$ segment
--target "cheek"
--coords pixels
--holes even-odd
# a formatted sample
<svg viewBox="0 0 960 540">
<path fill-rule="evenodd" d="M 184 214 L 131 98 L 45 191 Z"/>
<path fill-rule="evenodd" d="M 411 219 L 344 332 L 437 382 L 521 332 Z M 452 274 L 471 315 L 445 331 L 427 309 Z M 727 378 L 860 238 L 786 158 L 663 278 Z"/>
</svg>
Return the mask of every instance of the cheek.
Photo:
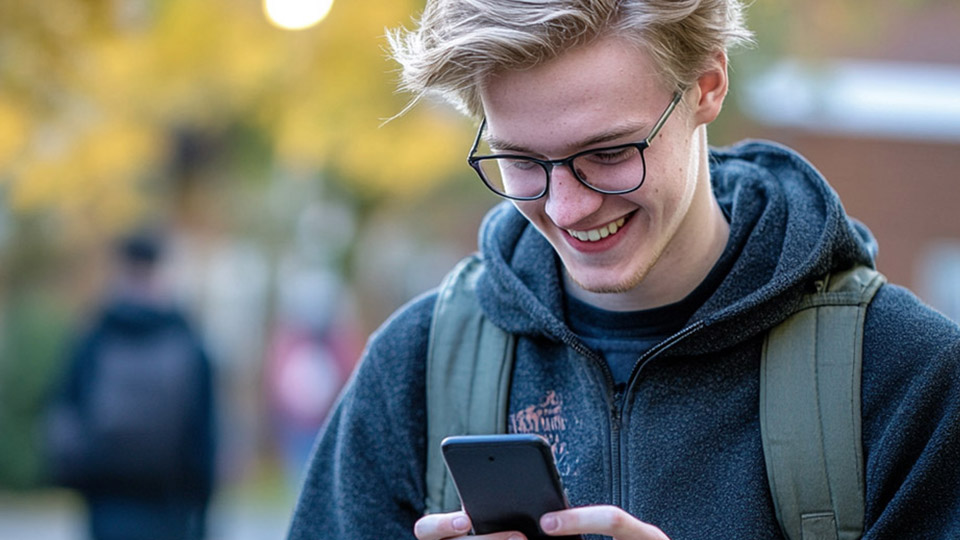
<svg viewBox="0 0 960 540">
<path fill-rule="evenodd" d="M 664 144 L 661 148 L 668 151 L 661 152 L 647 161 L 648 169 L 648 175 L 643 189 L 648 189 L 646 196 L 650 199 L 650 203 L 659 208 L 662 213 L 669 213 L 684 205 L 684 201 L 690 199 L 695 191 L 696 179 L 694 164 L 685 158 L 696 159 L 691 154 L 687 145 L 681 144 Z M 662 142 L 669 143 L 665 138 Z"/>
<path fill-rule="evenodd" d="M 539 228 L 544 214 L 543 199 L 540 199 L 536 201 L 528 201 L 524 202 L 520 201 L 511 201 L 515 208 L 529 221 Z"/>
</svg>

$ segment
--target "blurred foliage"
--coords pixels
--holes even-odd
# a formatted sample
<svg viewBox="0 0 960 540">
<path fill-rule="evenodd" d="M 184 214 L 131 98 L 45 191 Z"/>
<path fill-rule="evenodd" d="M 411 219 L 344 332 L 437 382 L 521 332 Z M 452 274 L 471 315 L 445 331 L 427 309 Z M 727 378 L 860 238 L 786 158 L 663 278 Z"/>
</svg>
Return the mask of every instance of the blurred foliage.
<svg viewBox="0 0 960 540">
<path fill-rule="evenodd" d="M 394 66 L 383 51 L 383 29 L 405 24 L 422 3 L 414 0 L 370 0 L 363 2 L 337 2 L 328 18 L 315 28 L 294 32 L 277 29 L 266 21 L 259 2 L 252 0 L 48 0 L 37 2 L 0 1 L 0 180 L 8 189 L 7 204 L 16 212 L 52 211 L 65 221 L 65 231 L 76 222 L 95 229 L 112 228 L 130 221 L 145 210 L 145 183 L 161 181 L 175 152 L 174 133 L 228 134 L 239 129 L 259 131 L 266 151 L 259 153 L 275 167 L 315 173 L 332 171 L 350 196 L 362 199 L 405 196 L 433 186 L 461 165 L 463 149 L 445 143 L 466 128 L 461 119 L 423 107 L 381 127 L 382 122 L 402 109 L 410 97 L 395 94 Z"/>
<path fill-rule="evenodd" d="M 384 50 L 385 29 L 408 24 L 423 0 L 336 1 L 328 18 L 313 28 L 291 32 L 269 25 L 257 0 L 45 0 L 41 2 L 0 1 L 0 486 L 35 486 L 42 474 L 37 428 L 44 401 L 59 368 L 61 345 L 96 271 L 90 253 L 105 240 L 143 218 L 174 219 L 179 227 L 229 236 L 241 227 L 270 247 L 294 228 L 299 210 L 318 195 L 335 197 L 363 217 L 383 202 L 411 199 L 435 187 L 462 167 L 471 129 L 450 111 L 422 106 L 386 124 L 411 98 L 396 93 L 396 68 Z M 299 206 L 282 206 L 272 200 L 294 178 Z"/>
<path fill-rule="evenodd" d="M 41 418 L 61 365 L 62 350 L 68 331 L 68 324 L 58 299 L 40 289 L 16 292 L 8 301 L 5 320 L 0 330 L 0 441 L 0 487 L 21 489 L 35 487 L 43 482 L 44 473 Z"/>
</svg>

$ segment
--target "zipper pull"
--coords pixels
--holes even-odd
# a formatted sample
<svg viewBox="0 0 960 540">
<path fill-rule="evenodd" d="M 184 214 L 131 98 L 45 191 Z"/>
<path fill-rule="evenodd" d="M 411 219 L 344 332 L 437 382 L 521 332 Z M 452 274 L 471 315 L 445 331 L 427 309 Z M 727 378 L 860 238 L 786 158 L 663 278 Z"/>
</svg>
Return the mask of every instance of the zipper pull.
<svg viewBox="0 0 960 540">
<path fill-rule="evenodd" d="M 625 394 L 625 389 L 626 385 L 623 383 L 617 383 L 614 387 L 614 393 L 611 405 L 611 416 L 612 426 L 614 430 L 619 430 L 621 422 L 621 411 L 623 407 L 623 402 Z"/>
</svg>

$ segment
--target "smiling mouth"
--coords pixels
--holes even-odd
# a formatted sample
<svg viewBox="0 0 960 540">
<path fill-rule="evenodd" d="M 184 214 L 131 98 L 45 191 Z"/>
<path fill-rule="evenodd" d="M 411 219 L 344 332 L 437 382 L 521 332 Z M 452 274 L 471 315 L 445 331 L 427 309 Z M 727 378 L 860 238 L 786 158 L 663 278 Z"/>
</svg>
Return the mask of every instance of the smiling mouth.
<svg viewBox="0 0 960 540">
<path fill-rule="evenodd" d="M 621 218 L 602 227 L 585 231 L 581 231 L 565 229 L 569 235 L 581 241 L 588 242 L 596 242 L 613 235 L 617 233 L 624 224 L 627 218 Z"/>
</svg>

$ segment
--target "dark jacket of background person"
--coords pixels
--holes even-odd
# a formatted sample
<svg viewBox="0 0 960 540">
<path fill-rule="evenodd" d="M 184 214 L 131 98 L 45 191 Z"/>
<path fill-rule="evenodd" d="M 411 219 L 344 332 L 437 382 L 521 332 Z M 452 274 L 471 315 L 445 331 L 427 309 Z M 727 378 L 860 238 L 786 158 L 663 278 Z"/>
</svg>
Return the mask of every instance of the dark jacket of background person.
<svg viewBox="0 0 960 540">
<path fill-rule="evenodd" d="M 491 322 L 518 336 L 509 407 L 509 430 L 539 432 L 551 441 L 571 505 L 614 504 L 659 527 L 672 539 L 781 539 L 766 476 L 758 416 L 760 354 L 766 331 L 786 318 L 805 290 L 828 271 L 871 263 L 877 246 L 867 229 L 846 216 L 837 195 L 807 162 L 788 149 L 765 143 L 750 143 L 712 152 L 711 184 L 731 227 L 729 241 L 715 268 L 723 277 L 674 342 L 643 367 L 636 367 L 627 385 L 615 385 L 608 364 L 566 324 L 560 264 L 552 247 L 509 202 L 492 209 L 480 231 L 480 248 L 486 265 L 476 293 Z M 863 348 L 862 409 L 866 491 L 865 539 L 960 538 L 960 327 L 892 283 L 881 288 L 867 310 Z M 372 338 L 356 374 L 319 441 L 289 532 L 289 538 L 412 538 L 414 522 L 425 513 L 425 362 L 434 293 L 415 299 L 384 324 Z"/>
<path fill-rule="evenodd" d="M 200 340 L 182 313 L 169 304 L 144 295 L 121 292 L 109 300 L 72 352 L 66 375 L 52 410 L 48 441 L 53 482 L 79 490 L 88 504 L 91 530 L 96 540 L 121 539 L 198 539 L 204 537 L 206 511 L 213 489 L 214 467 L 214 419 L 211 364 Z M 122 384 L 141 388 L 106 389 L 102 379 L 105 350 L 118 345 L 135 351 L 118 360 L 140 373 L 126 376 Z M 121 438 L 103 436 L 100 425 L 109 422 L 130 424 L 133 420 L 142 425 L 135 435 L 127 434 Z M 181 358 L 174 362 L 157 361 L 162 354 L 176 354 Z M 124 253 L 128 264 L 132 253 Z M 164 350 L 151 352 L 157 346 Z"/>
</svg>

